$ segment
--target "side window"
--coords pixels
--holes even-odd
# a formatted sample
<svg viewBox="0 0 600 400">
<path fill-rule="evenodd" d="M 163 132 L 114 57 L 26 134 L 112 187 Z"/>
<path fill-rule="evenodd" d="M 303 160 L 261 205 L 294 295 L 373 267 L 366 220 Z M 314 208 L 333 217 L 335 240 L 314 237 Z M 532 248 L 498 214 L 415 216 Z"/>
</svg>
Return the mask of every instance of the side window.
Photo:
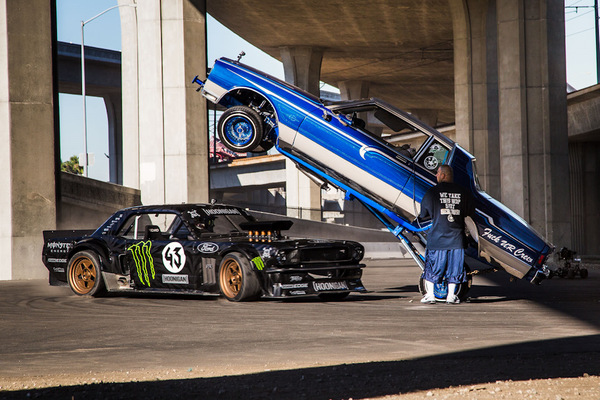
<svg viewBox="0 0 600 400">
<path fill-rule="evenodd" d="M 127 239 L 140 240 L 144 238 L 145 227 L 151 224 L 150 218 L 147 214 L 131 215 L 125 222 L 122 227 L 117 234 L 117 236 Z"/>
<path fill-rule="evenodd" d="M 446 147 L 437 141 L 434 140 L 429 146 L 425 152 L 421 155 L 417 163 L 421 165 L 430 172 L 435 173 L 438 167 L 442 165 L 446 162 L 449 151 Z"/>
<path fill-rule="evenodd" d="M 180 217 L 176 217 L 173 221 L 168 229 L 168 234 L 171 239 L 184 240 L 192 240 L 192 235 L 187 226 L 183 222 Z"/>
<path fill-rule="evenodd" d="M 377 140 L 381 140 L 403 156 L 408 159 L 412 159 L 424 143 L 429 139 L 430 135 L 426 134 L 394 114 L 382 108 L 377 108 L 360 113 L 367 119 L 366 128 L 356 127 L 372 136 Z M 356 120 L 353 113 L 352 121 Z"/>
<path fill-rule="evenodd" d="M 127 219 L 117 234 L 119 236 L 126 239 L 139 240 L 148 239 L 148 229 L 150 229 L 152 235 L 152 239 L 162 239 L 168 237 L 167 232 L 168 228 L 173 224 L 174 220 L 178 218 L 176 214 L 166 213 L 155 213 L 151 214 L 143 214 L 133 215 Z M 151 225 L 153 229 L 147 228 Z"/>
</svg>

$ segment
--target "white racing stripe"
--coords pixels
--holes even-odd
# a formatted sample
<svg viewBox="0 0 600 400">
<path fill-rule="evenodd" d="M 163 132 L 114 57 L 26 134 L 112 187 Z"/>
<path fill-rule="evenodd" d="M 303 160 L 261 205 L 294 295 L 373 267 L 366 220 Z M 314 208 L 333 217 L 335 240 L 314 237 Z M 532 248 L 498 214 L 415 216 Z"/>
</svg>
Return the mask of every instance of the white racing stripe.
<svg viewBox="0 0 600 400">
<path fill-rule="evenodd" d="M 408 213 L 413 215 L 415 211 L 412 198 L 402 193 L 399 189 L 376 177 L 364 170 L 341 157 L 337 154 L 319 145 L 313 141 L 300 134 L 296 134 L 293 145 L 294 149 L 304 154 L 309 154 L 311 158 L 341 174 L 348 180 L 356 183 L 368 191 L 378 195 L 388 202 L 394 204 Z M 421 204 L 417 203 L 416 206 L 418 212 Z M 282 130 L 280 125 L 280 139 Z M 292 130 L 288 128 L 288 132 Z"/>
</svg>

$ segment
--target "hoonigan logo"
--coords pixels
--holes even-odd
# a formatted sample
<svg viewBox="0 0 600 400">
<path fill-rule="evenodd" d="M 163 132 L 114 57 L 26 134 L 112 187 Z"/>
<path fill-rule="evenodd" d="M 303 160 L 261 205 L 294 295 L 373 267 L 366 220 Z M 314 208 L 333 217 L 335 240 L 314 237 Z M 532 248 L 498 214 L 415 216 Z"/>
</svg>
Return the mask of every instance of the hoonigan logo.
<svg viewBox="0 0 600 400">
<path fill-rule="evenodd" d="M 155 272 L 153 260 L 151 253 L 151 249 L 152 245 L 151 241 L 139 242 L 130 246 L 128 250 L 131 251 L 137 270 L 137 274 L 141 283 L 150 287 L 150 274 L 153 280 L 155 277 Z"/>
</svg>

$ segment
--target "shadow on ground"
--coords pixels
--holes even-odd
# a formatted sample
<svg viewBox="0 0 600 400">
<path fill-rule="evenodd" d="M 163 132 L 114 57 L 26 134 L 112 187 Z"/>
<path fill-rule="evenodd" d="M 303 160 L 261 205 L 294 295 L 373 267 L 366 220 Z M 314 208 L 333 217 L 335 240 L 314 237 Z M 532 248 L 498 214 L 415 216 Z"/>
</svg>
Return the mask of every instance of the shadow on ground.
<svg viewBox="0 0 600 400">
<path fill-rule="evenodd" d="M 167 399 L 340 399 L 374 397 L 453 386 L 478 384 L 500 380 L 523 380 L 581 376 L 585 374 L 600 375 L 600 335 L 573 338 L 531 342 L 435 356 L 403 361 L 365 363 L 269 372 L 245 375 L 190 379 L 124 383 L 103 383 L 79 386 L 58 387 L 10 392 L 0 392 L 0 399 L 141 399 L 146 400 Z"/>
</svg>

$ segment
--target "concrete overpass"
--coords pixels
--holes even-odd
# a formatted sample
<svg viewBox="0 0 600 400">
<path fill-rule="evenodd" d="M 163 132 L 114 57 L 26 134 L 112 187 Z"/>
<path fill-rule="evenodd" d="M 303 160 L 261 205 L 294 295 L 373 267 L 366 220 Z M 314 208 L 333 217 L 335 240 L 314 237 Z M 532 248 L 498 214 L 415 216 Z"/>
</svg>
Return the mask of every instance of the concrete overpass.
<svg viewBox="0 0 600 400">
<path fill-rule="evenodd" d="M 340 87 L 343 98 L 378 96 L 409 110 L 433 125 L 455 121 L 457 141 L 478 157 L 480 177 L 485 189 L 521 215 L 558 246 L 571 246 L 570 188 L 565 71 L 563 2 L 524 0 L 497 1 L 491 0 L 379 0 L 375 2 L 298 0 L 286 2 L 271 0 L 184 0 L 180 2 L 118 0 L 119 5 L 137 5 L 119 8 L 122 23 L 123 139 L 123 185 L 140 190 L 143 203 L 208 201 L 207 105 L 190 84 L 192 76 L 206 74 L 205 15 L 207 11 L 235 32 L 283 61 L 287 80 L 315 93 L 320 79 Z M 5 227 L 0 234 L 0 252 L 8 265 L 0 268 L 0 279 L 29 278 L 44 271 L 23 269 L 20 265 L 37 265 L 41 243 L 40 230 L 56 226 L 60 176 L 54 156 L 58 138 L 47 133 L 56 131 L 56 61 L 54 2 L 31 0 L 26 9 L 19 0 L 0 0 L 0 54 L 6 68 L 0 69 L 0 135 L 9 146 L 0 149 L 0 184 L 10 190 L 0 197 L 0 220 Z M 288 209 L 320 207 L 320 192 L 287 167 L 286 178 Z"/>
<path fill-rule="evenodd" d="M 113 183 L 122 184 L 122 140 L 122 95 L 121 72 L 121 52 L 93 47 L 85 46 L 86 62 L 86 94 L 104 99 L 108 120 L 109 180 Z M 81 95 L 81 45 L 61 42 L 57 42 L 57 60 L 58 92 L 63 93 Z"/>
</svg>

